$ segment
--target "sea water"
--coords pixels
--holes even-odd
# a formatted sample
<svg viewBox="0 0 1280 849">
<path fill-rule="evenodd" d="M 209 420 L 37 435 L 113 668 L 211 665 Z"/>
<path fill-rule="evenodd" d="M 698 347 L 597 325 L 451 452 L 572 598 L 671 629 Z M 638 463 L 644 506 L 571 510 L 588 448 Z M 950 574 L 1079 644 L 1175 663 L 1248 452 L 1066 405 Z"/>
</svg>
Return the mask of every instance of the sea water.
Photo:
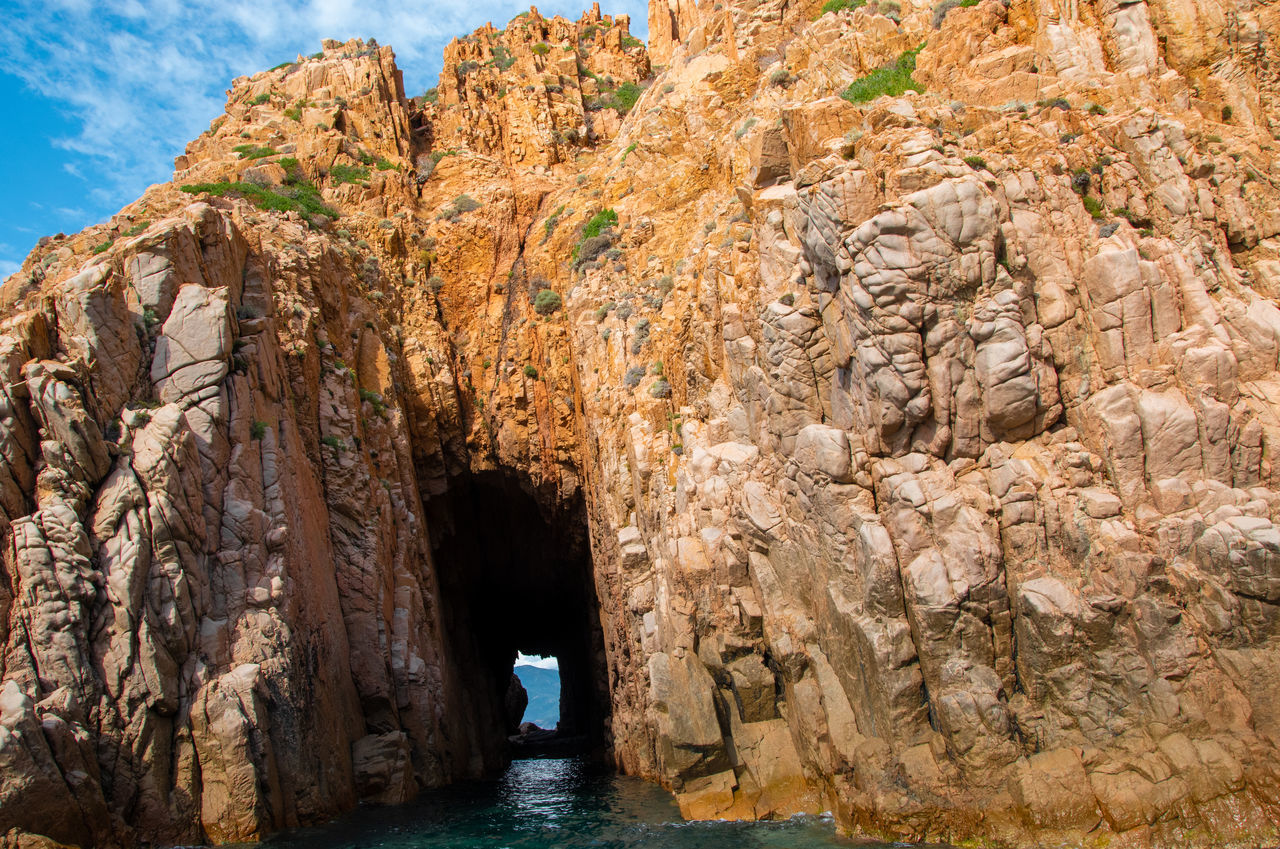
<svg viewBox="0 0 1280 849">
<path fill-rule="evenodd" d="M 532 759 L 515 761 L 498 781 L 465 784 L 424 792 L 414 802 L 395 807 L 364 807 L 326 826 L 281 833 L 263 844 L 272 849 L 518 849 L 575 849 L 580 846 L 600 849 L 820 849 L 869 845 L 840 837 L 830 817 L 800 817 L 778 822 L 683 822 L 671 795 L 654 784 L 601 771 L 578 759 Z"/>
</svg>

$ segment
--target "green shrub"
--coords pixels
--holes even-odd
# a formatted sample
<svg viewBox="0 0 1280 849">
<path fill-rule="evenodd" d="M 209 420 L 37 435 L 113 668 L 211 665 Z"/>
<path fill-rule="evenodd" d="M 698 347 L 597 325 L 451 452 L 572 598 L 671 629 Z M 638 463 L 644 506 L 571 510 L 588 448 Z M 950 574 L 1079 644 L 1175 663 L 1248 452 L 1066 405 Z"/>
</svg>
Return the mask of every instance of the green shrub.
<svg viewBox="0 0 1280 849">
<path fill-rule="evenodd" d="M 270 93 L 264 92 L 250 99 L 248 103 L 255 106 L 264 104 L 268 102 L 270 98 Z"/>
<path fill-rule="evenodd" d="M 110 239 L 93 247 L 92 252 L 95 255 L 103 253 L 112 247 L 114 240 Z"/>
<path fill-rule="evenodd" d="M 853 103 L 862 103 L 871 101 L 883 95 L 898 96 L 908 91 L 923 92 L 925 88 L 912 78 L 918 53 L 925 46 L 922 44 L 916 48 L 902 53 L 895 62 L 879 69 L 851 83 L 840 96 L 847 101 Z"/>
<path fill-rule="evenodd" d="M 544 226 L 544 234 L 543 243 L 547 241 L 557 225 L 558 225 L 560 216 L 564 213 L 566 206 L 562 204 L 546 219 Z"/>
<path fill-rule="evenodd" d="M 268 146 L 258 146 L 251 144 L 244 144 L 233 147 L 233 152 L 237 153 L 241 159 L 248 159 L 252 160 L 277 155 L 279 152 Z"/>
<path fill-rule="evenodd" d="M 540 56 L 546 56 L 550 51 L 550 46 L 545 42 L 537 42 L 531 46 L 531 51 Z"/>
<path fill-rule="evenodd" d="M 671 394 L 671 388 L 669 382 L 664 378 L 660 378 L 652 384 L 649 389 L 649 393 L 652 397 L 662 399 L 669 398 Z"/>
<path fill-rule="evenodd" d="M 1087 112 L 1093 115 L 1107 115 L 1107 108 L 1095 103 L 1089 105 Z"/>
<path fill-rule="evenodd" d="M 386 404 L 381 394 L 361 387 L 358 392 L 362 402 L 368 403 L 373 407 L 375 414 L 384 418 L 386 411 Z"/>
<path fill-rule="evenodd" d="M 643 47 L 643 42 L 640 40 L 628 34 L 622 37 L 622 46 L 626 49 L 633 49 L 639 47 Z"/>
<path fill-rule="evenodd" d="M 379 171 L 395 170 L 397 171 L 402 170 L 400 166 L 388 160 L 380 155 L 376 157 L 364 151 L 360 151 L 358 157 L 363 165 L 376 167 Z"/>
<path fill-rule="evenodd" d="M 530 379 L 537 379 L 539 374 L 538 370 L 533 365 L 525 365 L 523 368 L 523 374 Z"/>
<path fill-rule="evenodd" d="M 281 157 L 277 162 L 285 172 L 285 182 L 295 184 L 303 180 L 302 170 L 300 161 L 294 157 Z"/>
<path fill-rule="evenodd" d="M 1229 105 L 1226 105 L 1221 108 L 1221 118 L 1223 123 L 1229 122 L 1233 116 L 1233 107 Z"/>
<path fill-rule="evenodd" d="M 796 78 L 785 68 L 779 68 L 772 72 L 769 77 L 769 83 L 774 86 L 785 87 L 794 82 Z"/>
<path fill-rule="evenodd" d="M 626 373 L 624 379 L 624 383 L 627 388 L 634 388 L 639 385 L 645 374 L 645 367 L 636 365 L 638 366 L 631 366 Z"/>
<path fill-rule="evenodd" d="M 369 169 L 365 167 L 341 164 L 336 164 L 329 169 L 329 176 L 335 185 L 347 183 L 364 186 L 370 175 Z"/>
<path fill-rule="evenodd" d="M 1090 196 L 1086 196 L 1081 199 L 1085 209 L 1094 219 L 1100 219 L 1104 217 L 1104 208 L 1102 203 L 1097 198 Z"/>
<path fill-rule="evenodd" d="M 1126 207 L 1112 209 L 1111 214 L 1123 219 L 1135 228 L 1139 229 L 1147 223 L 1147 220 L 1142 218 Z"/>
<path fill-rule="evenodd" d="M 141 234 L 149 227 L 150 223 L 148 220 L 142 220 L 124 232 L 122 236 L 126 238 L 130 238 Z"/>
<path fill-rule="evenodd" d="M 217 196 L 242 196 L 264 211 L 297 212 L 305 216 L 322 215 L 332 218 L 339 218 L 339 212 L 325 204 L 319 192 L 311 184 L 301 181 L 291 185 L 273 189 L 249 183 L 224 181 L 216 183 L 202 183 L 182 186 L 181 191 L 190 194 L 209 194 Z"/>
<path fill-rule="evenodd" d="M 985 160 L 981 156 L 972 155 L 964 157 L 963 161 L 969 166 L 977 170 L 982 170 L 986 168 Z"/>
<path fill-rule="evenodd" d="M 869 9 L 875 13 L 891 19 L 897 23 L 901 23 L 901 4 L 896 0 L 877 0 L 876 4 L 869 4 Z"/>
<path fill-rule="evenodd" d="M 536 294 L 534 301 L 534 308 L 537 313 L 541 315 L 547 315 L 559 309 L 563 303 L 560 295 L 554 291 L 549 289 L 543 289 Z"/>
<path fill-rule="evenodd" d="M 256 420 L 251 423 L 250 432 L 251 438 L 256 441 L 260 441 L 265 436 L 268 425 L 265 421 Z"/>
<path fill-rule="evenodd" d="M 427 288 L 434 294 L 438 294 L 443 289 L 445 282 L 441 276 L 437 275 L 431 275 L 426 282 Z"/>
<path fill-rule="evenodd" d="M 293 106 L 284 110 L 283 114 L 292 120 L 300 122 L 302 118 L 302 111 L 304 103 L 300 101 Z"/>
<path fill-rule="evenodd" d="M 644 91 L 643 87 L 633 82 L 627 81 L 614 88 L 612 84 L 611 78 L 598 76 L 583 68 L 583 74 L 597 81 L 600 89 L 600 95 L 587 103 L 587 108 L 591 110 L 598 110 L 608 108 L 615 109 L 621 115 L 627 114 L 634 106 Z"/>
<path fill-rule="evenodd" d="M 818 17 L 826 14 L 844 11 L 851 11 L 866 5 L 866 0 L 828 0 L 821 8 Z"/>
<path fill-rule="evenodd" d="M 611 208 L 605 208 L 596 213 L 584 226 L 582 236 L 583 240 L 598 236 L 603 230 L 616 226 L 618 222 L 617 213 Z"/>
<path fill-rule="evenodd" d="M 489 64 L 493 65 L 500 70 L 507 70 L 516 62 L 515 58 L 511 56 L 509 52 L 505 46 L 499 44 L 493 46 L 492 51 L 493 56 Z"/>
<path fill-rule="evenodd" d="M 586 263 L 592 262 L 611 247 L 613 242 L 613 235 L 606 233 L 589 238 L 584 239 L 574 248 L 573 255 L 576 264 L 580 266 Z"/>
<path fill-rule="evenodd" d="M 345 447 L 343 440 L 333 435 L 329 435 L 322 438 L 321 442 L 326 446 L 340 453 Z"/>
<path fill-rule="evenodd" d="M 616 91 L 616 98 L 618 102 L 617 110 L 624 114 L 630 111 L 643 93 L 643 88 L 634 82 L 627 81 L 621 84 Z"/>
<path fill-rule="evenodd" d="M 453 203 L 442 208 L 440 212 L 437 216 L 438 219 L 446 219 L 450 221 L 456 221 L 461 214 L 473 211 L 480 208 L 481 204 L 466 194 L 457 197 Z"/>
<path fill-rule="evenodd" d="M 1072 173 L 1071 184 L 1073 191 L 1082 196 L 1087 195 L 1092 183 L 1092 179 L 1090 173 L 1085 169 L 1075 169 Z"/>
<path fill-rule="evenodd" d="M 439 95 L 438 88 L 433 87 L 427 90 L 420 96 L 422 101 L 430 103 L 434 103 L 438 102 Z"/>
</svg>

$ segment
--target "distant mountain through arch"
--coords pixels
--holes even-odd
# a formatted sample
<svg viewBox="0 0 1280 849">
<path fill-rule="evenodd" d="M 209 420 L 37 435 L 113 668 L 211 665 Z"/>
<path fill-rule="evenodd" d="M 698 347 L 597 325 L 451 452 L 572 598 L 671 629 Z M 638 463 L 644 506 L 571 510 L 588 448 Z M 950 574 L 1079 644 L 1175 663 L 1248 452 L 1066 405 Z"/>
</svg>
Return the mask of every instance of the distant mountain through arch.
<svg viewBox="0 0 1280 849">
<path fill-rule="evenodd" d="M 548 661 L 555 662 L 555 658 L 544 658 L 520 656 L 514 669 L 528 695 L 528 703 L 521 722 L 531 722 L 544 729 L 554 730 L 559 722 L 560 714 L 561 685 L 558 666 L 552 666 L 539 661 Z"/>
</svg>

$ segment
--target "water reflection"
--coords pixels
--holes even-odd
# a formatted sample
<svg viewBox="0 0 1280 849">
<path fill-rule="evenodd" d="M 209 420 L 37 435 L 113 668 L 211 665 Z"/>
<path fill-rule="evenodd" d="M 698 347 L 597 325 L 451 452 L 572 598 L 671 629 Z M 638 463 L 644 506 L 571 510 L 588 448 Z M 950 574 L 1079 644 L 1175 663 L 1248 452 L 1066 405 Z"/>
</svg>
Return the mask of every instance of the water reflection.
<svg viewBox="0 0 1280 849">
<path fill-rule="evenodd" d="M 405 806 L 361 809 L 330 825 L 278 835 L 264 845 L 276 849 L 522 849 L 578 849 L 813 849 L 854 846 L 852 842 L 837 836 L 832 822 L 819 818 L 802 818 L 776 823 L 683 822 L 670 795 L 653 784 L 597 771 L 578 759 L 538 759 L 515 761 L 498 782 L 464 784 L 422 794 L 418 800 Z"/>
</svg>

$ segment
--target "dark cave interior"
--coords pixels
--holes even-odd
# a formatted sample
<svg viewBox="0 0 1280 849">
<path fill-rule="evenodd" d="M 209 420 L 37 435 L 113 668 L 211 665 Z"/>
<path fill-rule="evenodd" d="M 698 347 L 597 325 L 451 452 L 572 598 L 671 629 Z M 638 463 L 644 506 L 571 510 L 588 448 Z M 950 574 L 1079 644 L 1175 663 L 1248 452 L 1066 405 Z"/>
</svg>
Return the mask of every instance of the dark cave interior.
<svg viewBox="0 0 1280 849">
<path fill-rule="evenodd" d="M 466 772 L 473 778 L 496 774 L 512 757 L 586 753 L 607 760 L 609 708 L 607 670 L 591 560 L 586 512 L 581 497 L 549 508 L 535 496 L 527 478 L 495 470 L 453 477 L 446 492 L 427 501 L 447 641 L 465 698 L 463 722 L 472 755 Z M 558 657 L 560 665 L 560 723 L 557 732 L 533 742 L 507 739 L 517 733 L 520 719 L 507 708 L 507 696 L 517 653 Z"/>
</svg>

